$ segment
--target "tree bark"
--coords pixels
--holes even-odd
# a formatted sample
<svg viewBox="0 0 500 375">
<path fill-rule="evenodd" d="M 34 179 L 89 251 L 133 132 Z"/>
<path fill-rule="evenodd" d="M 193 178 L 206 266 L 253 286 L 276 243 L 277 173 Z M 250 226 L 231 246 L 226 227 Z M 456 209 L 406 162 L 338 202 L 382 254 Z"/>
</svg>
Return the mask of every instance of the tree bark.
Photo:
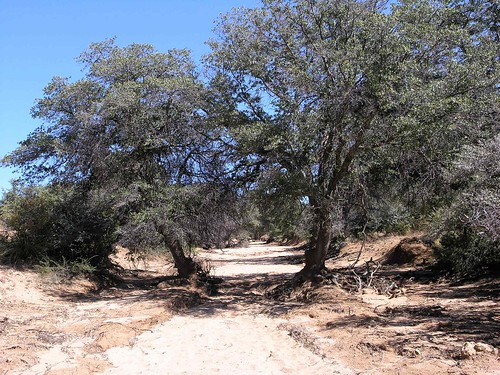
<svg viewBox="0 0 500 375">
<path fill-rule="evenodd" d="M 326 256 L 332 239 L 332 224 L 329 212 L 323 208 L 317 207 L 317 212 L 315 216 L 314 230 L 313 230 L 311 242 L 311 246 L 305 253 L 305 265 L 299 274 L 307 279 L 313 278 L 326 268 L 325 265 Z"/>
<path fill-rule="evenodd" d="M 172 239 L 173 235 L 170 235 L 168 231 L 163 224 L 156 223 L 155 226 L 157 231 L 163 238 L 164 242 L 166 246 L 170 251 L 174 262 L 174 266 L 177 270 L 180 277 L 184 278 L 188 278 L 194 274 L 195 274 L 198 269 L 197 265 L 191 257 L 187 257 L 184 252 L 181 242 L 177 239 Z"/>
<path fill-rule="evenodd" d="M 181 243 L 177 240 L 174 240 L 167 243 L 173 258 L 175 267 L 177 269 L 179 277 L 187 278 L 191 276 L 196 273 L 197 269 L 197 265 L 191 257 L 187 257 L 184 253 Z"/>
</svg>

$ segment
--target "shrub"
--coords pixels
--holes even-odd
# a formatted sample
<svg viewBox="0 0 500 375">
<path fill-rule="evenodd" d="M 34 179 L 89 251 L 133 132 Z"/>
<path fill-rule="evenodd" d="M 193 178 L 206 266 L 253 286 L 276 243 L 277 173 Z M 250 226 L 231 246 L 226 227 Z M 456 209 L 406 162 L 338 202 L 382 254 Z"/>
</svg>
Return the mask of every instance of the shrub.
<svg viewBox="0 0 500 375">
<path fill-rule="evenodd" d="M 12 190 L 6 193 L 1 203 L 1 215 L 7 226 L 14 231 L 10 239 L 3 239 L 1 256 L 6 262 L 44 265 L 51 264 L 63 264 L 67 265 L 76 264 L 87 264 L 86 270 L 100 268 L 106 264 L 112 251 L 115 240 L 115 221 L 112 215 L 107 198 L 96 193 L 91 195 L 76 188 L 68 188 L 60 186 L 23 186 L 15 185 Z"/>
<path fill-rule="evenodd" d="M 500 264 L 500 134 L 490 139 L 479 142 L 475 145 L 464 147 L 456 161 L 450 174 L 450 181 L 458 191 L 453 202 L 443 216 L 443 230 L 444 234 L 441 239 L 441 247 L 436 251 L 441 265 L 460 273 L 475 274 L 489 270 L 494 271 Z"/>
<path fill-rule="evenodd" d="M 436 249 L 436 253 L 438 264 L 441 268 L 447 269 L 462 275 L 479 276 L 484 273 L 498 272 L 500 265 L 500 241 L 494 241 L 483 234 L 479 234 L 470 230 L 465 229 L 460 232 L 451 231 L 445 234 L 441 239 L 440 244 Z"/>
</svg>

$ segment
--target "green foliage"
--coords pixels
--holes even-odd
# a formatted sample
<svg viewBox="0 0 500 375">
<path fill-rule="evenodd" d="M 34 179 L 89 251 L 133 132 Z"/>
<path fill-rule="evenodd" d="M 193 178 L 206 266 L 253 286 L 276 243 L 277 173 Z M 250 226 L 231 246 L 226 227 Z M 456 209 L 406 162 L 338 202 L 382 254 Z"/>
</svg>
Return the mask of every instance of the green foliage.
<svg viewBox="0 0 500 375">
<path fill-rule="evenodd" d="M 183 182 L 187 175 L 197 164 L 196 157 L 202 157 L 207 142 L 205 137 L 194 129 L 201 131 L 203 125 L 201 107 L 202 86 L 198 81 L 188 52 L 184 50 L 172 50 L 167 53 L 158 53 L 152 46 L 135 44 L 122 48 L 117 47 L 112 39 L 104 42 L 93 44 L 80 56 L 79 61 L 87 67 L 87 74 L 81 80 L 72 83 L 66 78 L 54 77 L 44 90 L 44 98 L 38 99 L 32 110 L 33 116 L 44 121 L 43 125 L 37 129 L 15 150 L 4 158 L 3 163 L 19 168 L 24 178 L 32 183 L 48 178 L 54 182 L 92 180 L 92 188 L 120 182 L 124 186 L 136 180 L 150 182 L 161 178 L 164 182 L 176 181 Z"/>
<path fill-rule="evenodd" d="M 222 246 L 243 228 L 255 235 L 266 232 L 279 239 L 310 238 L 313 244 L 305 266 L 319 272 L 331 243 L 350 233 L 363 233 L 367 230 L 404 231 L 439 215 L 444 218 L 444 232 L 448 232 L 450 255 L 499 241 L 498 123 L 499 41 L 497 18 L 498 9 L 493 1 L 403 0 L 384 9 L 385 2 L 368 0 L 266 0 L 259 9 L 236 9 L 219 19 L 211 53 L 205 60 L 211 76 L 208 84 L 201 80 L 187 50 L 173 50 L 161 54 L 150 45 L 134 44 L 120 49 L 112 40 L 92 44 L 79 58 L 86 75 L 77 82 L 55 76 L 31 112 L 44 123 L 0 163 L 19 168 L 28 187 L 15 187 L 2 202 L 3 218 L 16 232 L 4 256 L 33 261 L 48 259 L 57 263 L 89 261 L 92 266 L 102 265 L 116 240 L 134 251 L 166 247 L 185 274 L 196 270 L 183 253 L 195 245 Z M 464 230 L 472 236 L 470 241 L 454 236 Z M 34 187 L 30 184 L 48 181 L 48 187 Z"/>
<path fill-rule="evenodd" d="M 217 27 L 218 37 L 210 42 L 213 52 L 206 60 L 216 72 L 213 85 L 225 91 L 218 97 L 240 114 L 229 129 L 238 150 L 254 175 L 288 181 L 295 191 L 281 189 L 275 191 L 298 202 L 308 200 L 313 215 L 311 233 L 317 257 L 311 267 L 318 270 L 332 236 L 347 230 L 359 231 L 367 225 L 395 228 L 410 225 L 416 216 L 425 215 L 430 201 L 443 193 L 445 171 L 464 143 L 473 140 L 481 130 L 474 126 L 483 122 L 466 114 L 476 107 L 497 99 L 498 67 L 498 36 L 491 23 L 482 21 L 494 11 L 489 2 L 401 1 L 385 12 L 381 2 L 373 1 L 294 0 L 286 1 L 269 0 L 257 9 L 237 9 L 221 18 Z M 375 208 L 386 210 L 393 202 L 400 208 L 395 214 L 404 214 L 394 220 L 386 215 L 373 215 Z M 265 178 L 255 180 L 260 184 Z"/>
<path fill-rule="evenodd" d="M 492 271 L 500 265 L 500 135 L 481 141 L 472 146 L 465 146 L 450 168 L 449 180 L 456 190 L 452 204 L 444 210 L 441 225 L 442 233 L 441 246 L 438 250 L 438 258 L 443 266 L 464 274 L 479 274 L 486 269 Z"/>
<path fill-rule="evenodd" d="M 21 145 L 2 160 L 3 164 L 18 168 L 27 183 L 49 182 L 49 192 L 57 186 L 77 185 L 78 193 L 69 191 L 62 201 L 68 204 L 56 205 L 45 222 L 36 220 L 41 227 L 58 227 L 52 223 L 62 221 L 54 240 L 62 243 L 46 244 L 43 237 L 37 254 L 45 253 L 52 260 L 94 257 L 99 262 L 110 252 L 108 245 L 116 233 L 122 237 L 121 241 L 136 249 L 153 247 L 176 248 L 175 263 L 186 260 L 181 250 L 214 233 L 215 225 L 225 225 L 227 216 L 216 208 L 226 195 L 218 194 L 225 170 L 225 156 L 219 145 L 219 135 L 207 113 L 210 106 L 208 101 L 209 95 L 199 80 L 188 50 L 174 50 L 162 54 L 149 45 L 135 44 L 122 48 L 115 45 L 114 39 L 92 44 L 78 59 L 84 66 L 86 74 L 80 81 L 72 82 L 64 78 L 54 77 L 44 90 L 44 96 L 36 102 L 31 114 L 44 122 Z M 209 226 L 209 235 L 200 232 Z M 203 210 L 211 210 L 212 214 L 203 214 Z"/>
<path fill-rule="evenodd" d="M 58 204 L 61 200 L 56 195 L 37 187 L 30 187 L 24 188 L 15 185 L 11 191 L 7 192 L 2 201 L 1 210 L 1 215 L 4 221 L 9 228 L 15 231 L 14 238 L 4 245 L 11 251 L 5 251 L 3 256 L 8 257 L 10 261 L 40 259 L 45 255 L 47 250 L 44 245 L 45 241 L 45 235 L 50 226 L 51 214 L 51 208 Z"/>
<path fill-rule="evenodd" d="M 63 257 L 59 263 L 53 259 L 49 258 L 45 258 L 38 261 L 35 267 L 36 270 L 42 274 L 54 276 L 60 280 L 67 279 L 77 275 L 86 274 L 90 274 L 95 273 L 99 269 L 92 265 L 89 259 L 77 259 L 69 262 Z"/>
<path fill-rule="evenodd" d="M 239 204 L 232 193 L 208 184 L 194 184 L 186 186 L 172 185 L 156 186 L 147 191 L 143 190 L 142 196 L 149 204 L 131 215 L 130 220 L 120 228 L 120 238 L 119 243 L 133 251 L 141 251 L 145 249 L 158 249 L 165 246 L 165 241 L 172 239 L 178 240 L 186 252 L 190 252 L 193 246 L 210 246 L 225 247 L 231 235 L 235 233 L 239 226 L 235 220 L 239 215 Z"/>
<path fill-rule="evenodd" d="M 289 173 L 272 168 L 268 168 L 260 177 L 256 186 L 252 191 L 247 198 L 249 203 L 255 211 L 253 219 L 257 221 L 256 228 L 253 230 L 260 233 L 269 235 L 272 239 L 279 241 L 294 240 L 307 240 L 310 235 L 310 226 L 311 218 L 309 206 L 307 202 L 300 199 L 302 193 L 299 181 L 299 177 Z"/>
<path fill-rule="evenodd" d="M 445 234 L 440 240 L 440 244 L 435 251 L 439 266 L 462 275 L 475 276 L 480 276 L 486 273 L 498 273 L 500 265 L 500 240 L 494 241 L 483 234 L 471 231 L 465 228 L 460 232 L 451 231 Z"/>
<path fill-rule="evenodd" d="M 74 188 L 68 188 L 56 185 L 45 187 L 15 185 L 11 191 L 7 192 L 1 203 L 1 217 L 9 228 L 13 230 L 13 235 L 8 240 L 4 240 L 2 258 L 6 261 L 13 263 L 21 262 L 48 266 L 62 264 L 67 268 L 92 270 L 106 266 L 107 257 L 113 251 L 115 224 L 107 198 L 95 193 L 91 195 Z"/>
</svg>

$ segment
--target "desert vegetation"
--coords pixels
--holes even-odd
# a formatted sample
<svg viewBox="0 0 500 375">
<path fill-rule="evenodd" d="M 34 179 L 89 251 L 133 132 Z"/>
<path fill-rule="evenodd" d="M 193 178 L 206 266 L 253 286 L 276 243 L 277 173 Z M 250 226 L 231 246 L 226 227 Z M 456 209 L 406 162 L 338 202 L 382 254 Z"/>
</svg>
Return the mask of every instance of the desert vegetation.
<svg viewBox="0 0 500 375">
<path fill-rule="evenodd" d="M 45 88 L 43 97 L 37 100 L 31 114 L 44 122 L 20 146 L 2 159 L 3 166 L 16 166 L 23 176 L 2 199 L 2 219 L 14 234 L 2 244 L 2 257 L 12 262 L 49 260 L 87 263 L 96 269 L 110 267 L 108 258 L 117 243 L 138 252 L 153 248 L 169 250 L 181 277 L 197 272 L 188 251 L 196 246 L 226 246 L 231 238 L 270 235 L 274 240 L 309 240 L 302 277 L 307 279 L 321 272 L 328 253 L 346 236 L 363 236 L 370 231 L 401 232 L 416 229 L 427 231 L 436 244 L 440 265 L 465 274 L 495 268 L 499 261 L 498 132 L 498 4 L 490 1 L 416 2 L 411 0 L 389 5 L 378 1 L 266 1 L 257 9 L 237 9 L 219 19 L 204 67 L 196 67 L 187 50 L 173 50 L 162 53 L 147 45 L 117 46 L 113 39 L 92 44 L 78 59 L 87 74 L 75 83 L 57 75 Z"/>
<path fill-rule="evenodd" d="M 362 256 L 371 238 L 418 233 L 416 242 L 433 251 L 422 265 L 427 279 L 446 277 L 457 280 L 497 277 L 500 266 L 500 195 L 499 6 L 496 0 L 403 0 L 396 2 L 373 0 L 264 0 L 258 8 L 237 8 L 216 20 L 215 35 L 207 42 L 211 50 L 197 66 L 187 50 L 177 48 L 162 53 L 146 43 L 119 46 L 115 38 L 93 43 L 77 58 L 85 74 L 77 81 L 55 75 L 32 108 L 32 116 L 42 122 L 17 148 L 1 159 L 1 166 L 17 168 L 21 176 L 0 200 L 0 258 L 4 264 L 63 269 L 70 275 L 85 273 L 115 286 L 125 276 L 115 258 L 125 248 L 130 259 L 147 259 L 148 254 L 167 254 L 181 280 L 197 275 L 210 293 L 221 280 L 211 277 L 211 266 L 197 260 L 196 249 L 220 249 L 251 240 L 301 244 L 303 266 L 275 282 L 263 295 L 274 301 L 306 301 L 311 284 L 333 285 L 353 294 L 371 288 L 383 295 L 396 296 L 404 292 L 403 282 L 383 272 L 381 260 Z M 355 240 L 360 251 L 348 263 L 331 270 L 328 261 Z M 381 320 L 390 315 L 419 314 L 393 307 Z M 380 347 L 368 346 L 366 350 L 381 351 Z"/>
</svg>

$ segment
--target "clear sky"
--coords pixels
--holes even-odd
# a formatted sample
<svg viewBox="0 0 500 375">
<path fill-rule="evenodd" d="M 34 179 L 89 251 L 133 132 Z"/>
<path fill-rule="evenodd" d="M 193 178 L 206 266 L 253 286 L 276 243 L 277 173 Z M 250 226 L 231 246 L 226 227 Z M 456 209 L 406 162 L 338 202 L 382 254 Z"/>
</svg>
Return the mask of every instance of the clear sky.
<svg viewBox="0 0 500 375">
<path fill-rule="evenodd" d="M 189 48 L 196 60 L 209 51 L 204 42 L 211 37 L 215 21 L 220 14 L 228 12 L 231 8 L 241 6 L 252 7 L 259 4 L 259 0 L 29 0 L 0 0 L 0 156 L 4 155 L 15 148 L 32 131 L 41 124 L 30 117 L 30 110 L 36 98 L 41 98 L 43 89 L 53 76 L 66 76 L 75 80 L 82 76 L 81 67 L 74 59 L 92 43 L 116 36 L 116 43 L 121 46 L 137 43 L 153 44 L 159 52 L 174 48 Z M 0 192 L 10 186 L 10 181 L 14 176 L 10 169 L 0 168 Z"/>
</svg>

